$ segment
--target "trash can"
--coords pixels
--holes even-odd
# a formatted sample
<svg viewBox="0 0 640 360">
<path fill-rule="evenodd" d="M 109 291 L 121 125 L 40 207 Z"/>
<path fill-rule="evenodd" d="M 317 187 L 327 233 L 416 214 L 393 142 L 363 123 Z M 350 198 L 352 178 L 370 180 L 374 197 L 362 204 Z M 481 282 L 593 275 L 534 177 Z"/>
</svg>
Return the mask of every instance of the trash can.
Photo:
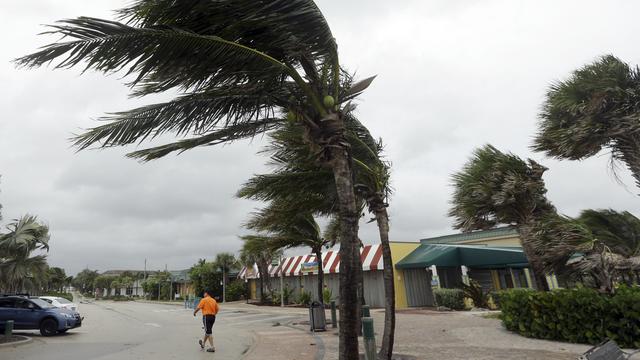
<svg viewBox="0 0 640 360">
<path fill-rule="evenodd" d="M 309 308 L 310 322 L 310 329 L 313 333 L 313 331 L 326 331 L 326 321 L 324 305 L 319 302 L 314 301 L 310 304 Z"/>
</svg>

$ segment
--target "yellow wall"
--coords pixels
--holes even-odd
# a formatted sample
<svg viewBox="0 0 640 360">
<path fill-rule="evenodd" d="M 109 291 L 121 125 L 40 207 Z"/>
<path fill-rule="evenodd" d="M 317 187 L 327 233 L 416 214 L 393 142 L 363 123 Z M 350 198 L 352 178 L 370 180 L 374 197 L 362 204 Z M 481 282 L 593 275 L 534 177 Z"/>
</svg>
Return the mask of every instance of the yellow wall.
<svg viewBox="0 0 640 360">
<path fill-rule="evenodd" d="M 395 296 L 396 308 L 407 308 L 408 306 L 406 291 L 404 280 L 404 274 L 402 270 L 395 268 L 395 264 L 401 260 L 418 247 L 421 244 L 418 242 L 412 243 L 390 242 L 390 246 L 392 255 L 392 260 L 394 268 L 394 280 Z"/>
</svg>

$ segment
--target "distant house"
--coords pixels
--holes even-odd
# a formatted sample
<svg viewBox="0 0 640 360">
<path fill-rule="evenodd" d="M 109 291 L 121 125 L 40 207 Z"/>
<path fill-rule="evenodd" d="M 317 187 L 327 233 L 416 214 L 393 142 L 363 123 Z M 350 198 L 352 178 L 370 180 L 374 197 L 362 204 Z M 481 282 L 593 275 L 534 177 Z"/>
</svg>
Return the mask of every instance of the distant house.
<svg viewBox="0 0 640 360">
<path fill-rule="evenodd" d="M 128 287 L 118 288 L 119 289 L 113 288 L 108 289 L 106 288 L 96 289 L 96 297 L 121 295 L 130 296 L 139 296 L 141 297 L 145 295 L 142 285 L 145 275 L 148 276 L 156 273 L 152 271 L 136 270 L 106 270 L 99 275 L 116 277 L 127 273 L 132 275 L 133 282 L 132 286 Z"/>
<path fill-rule="evenodd" d="M 175 299 L 178 296 L 183 299 L 190 295 L 194 293 L 192 282 L 189 276 L 190 269 L 186 269 L 182 270 L 175 270 L 169 271 L 171 276 L 172 288 L 172 292 Z"/>
</svg>

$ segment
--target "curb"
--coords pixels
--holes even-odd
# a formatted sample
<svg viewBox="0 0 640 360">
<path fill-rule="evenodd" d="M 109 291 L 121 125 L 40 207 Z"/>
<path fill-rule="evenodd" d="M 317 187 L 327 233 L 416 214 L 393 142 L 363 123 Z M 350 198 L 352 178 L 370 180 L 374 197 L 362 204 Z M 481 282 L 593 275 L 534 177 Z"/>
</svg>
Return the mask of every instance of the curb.
<svg viewBox="0 0 640 360">
<path fill-rule="evenodd" d="M 21 335 L 15 335 L 13 336 L 18 336 L 24 338 L 23 340 L 20 340 L 8 343 L 2 344 L 0 344 L 0 348 L 5 347 L 22 345 L 27 344 L 33 341 L 34 340 L 30 337 L 25 336 Z"/>
</svg>

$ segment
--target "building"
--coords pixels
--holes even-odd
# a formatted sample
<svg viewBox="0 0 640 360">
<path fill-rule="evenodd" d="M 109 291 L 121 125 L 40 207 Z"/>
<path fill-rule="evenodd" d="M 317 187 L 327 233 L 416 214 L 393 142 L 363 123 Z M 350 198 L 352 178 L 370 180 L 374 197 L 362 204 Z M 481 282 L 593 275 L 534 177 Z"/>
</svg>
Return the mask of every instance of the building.
<svg viewBox="0 0 640 360">
<path fill-rule="evenodd" d="M 423 239 L 418 242 L 390 242 L 394 270 L 395 298 L 397 308 L 428 306 L 434 306 L 433 288 L 441 287 L 448 288 L 459 287 L 463 280 L 472 279 L 478 282 L 486 292 L 517 287 L 535 287 L 534 279 L 521 246 L 517 231 L 514 227 L 504 227 L 489 230 L 455 234 Z M 302 290 L 309 292 L 314 300 L 317 300 L 317 265 L 314 255 L 292 256 L 282 260 L 282 266 L 276 264 L 269 267 L 269 284 L 274 291 L 279 291 L 280 285 L 279 276 L 283 275 L 284 286 L 293 290 L 294 296 L 299 296 Z M 361 253 L 366 303 L 373 307 L 383 307 L 385 298 L 382 271 L 384 267 L 380 244 L 363 246 Z M 337 300 L 339 292 L 339 258 L 337 249 L 330 249 L 323 256 L 322 266 L 326 287 L 331 290 L 333 297 Z M 242 268 L 239 277 L 248 282 L 251 299 L 259 299 L 259 275 L 256 265 L 252 269 Z M 546 278 L 551 288 L 558 288 L 558 283 L 554 275 Z"/>
</svg>

